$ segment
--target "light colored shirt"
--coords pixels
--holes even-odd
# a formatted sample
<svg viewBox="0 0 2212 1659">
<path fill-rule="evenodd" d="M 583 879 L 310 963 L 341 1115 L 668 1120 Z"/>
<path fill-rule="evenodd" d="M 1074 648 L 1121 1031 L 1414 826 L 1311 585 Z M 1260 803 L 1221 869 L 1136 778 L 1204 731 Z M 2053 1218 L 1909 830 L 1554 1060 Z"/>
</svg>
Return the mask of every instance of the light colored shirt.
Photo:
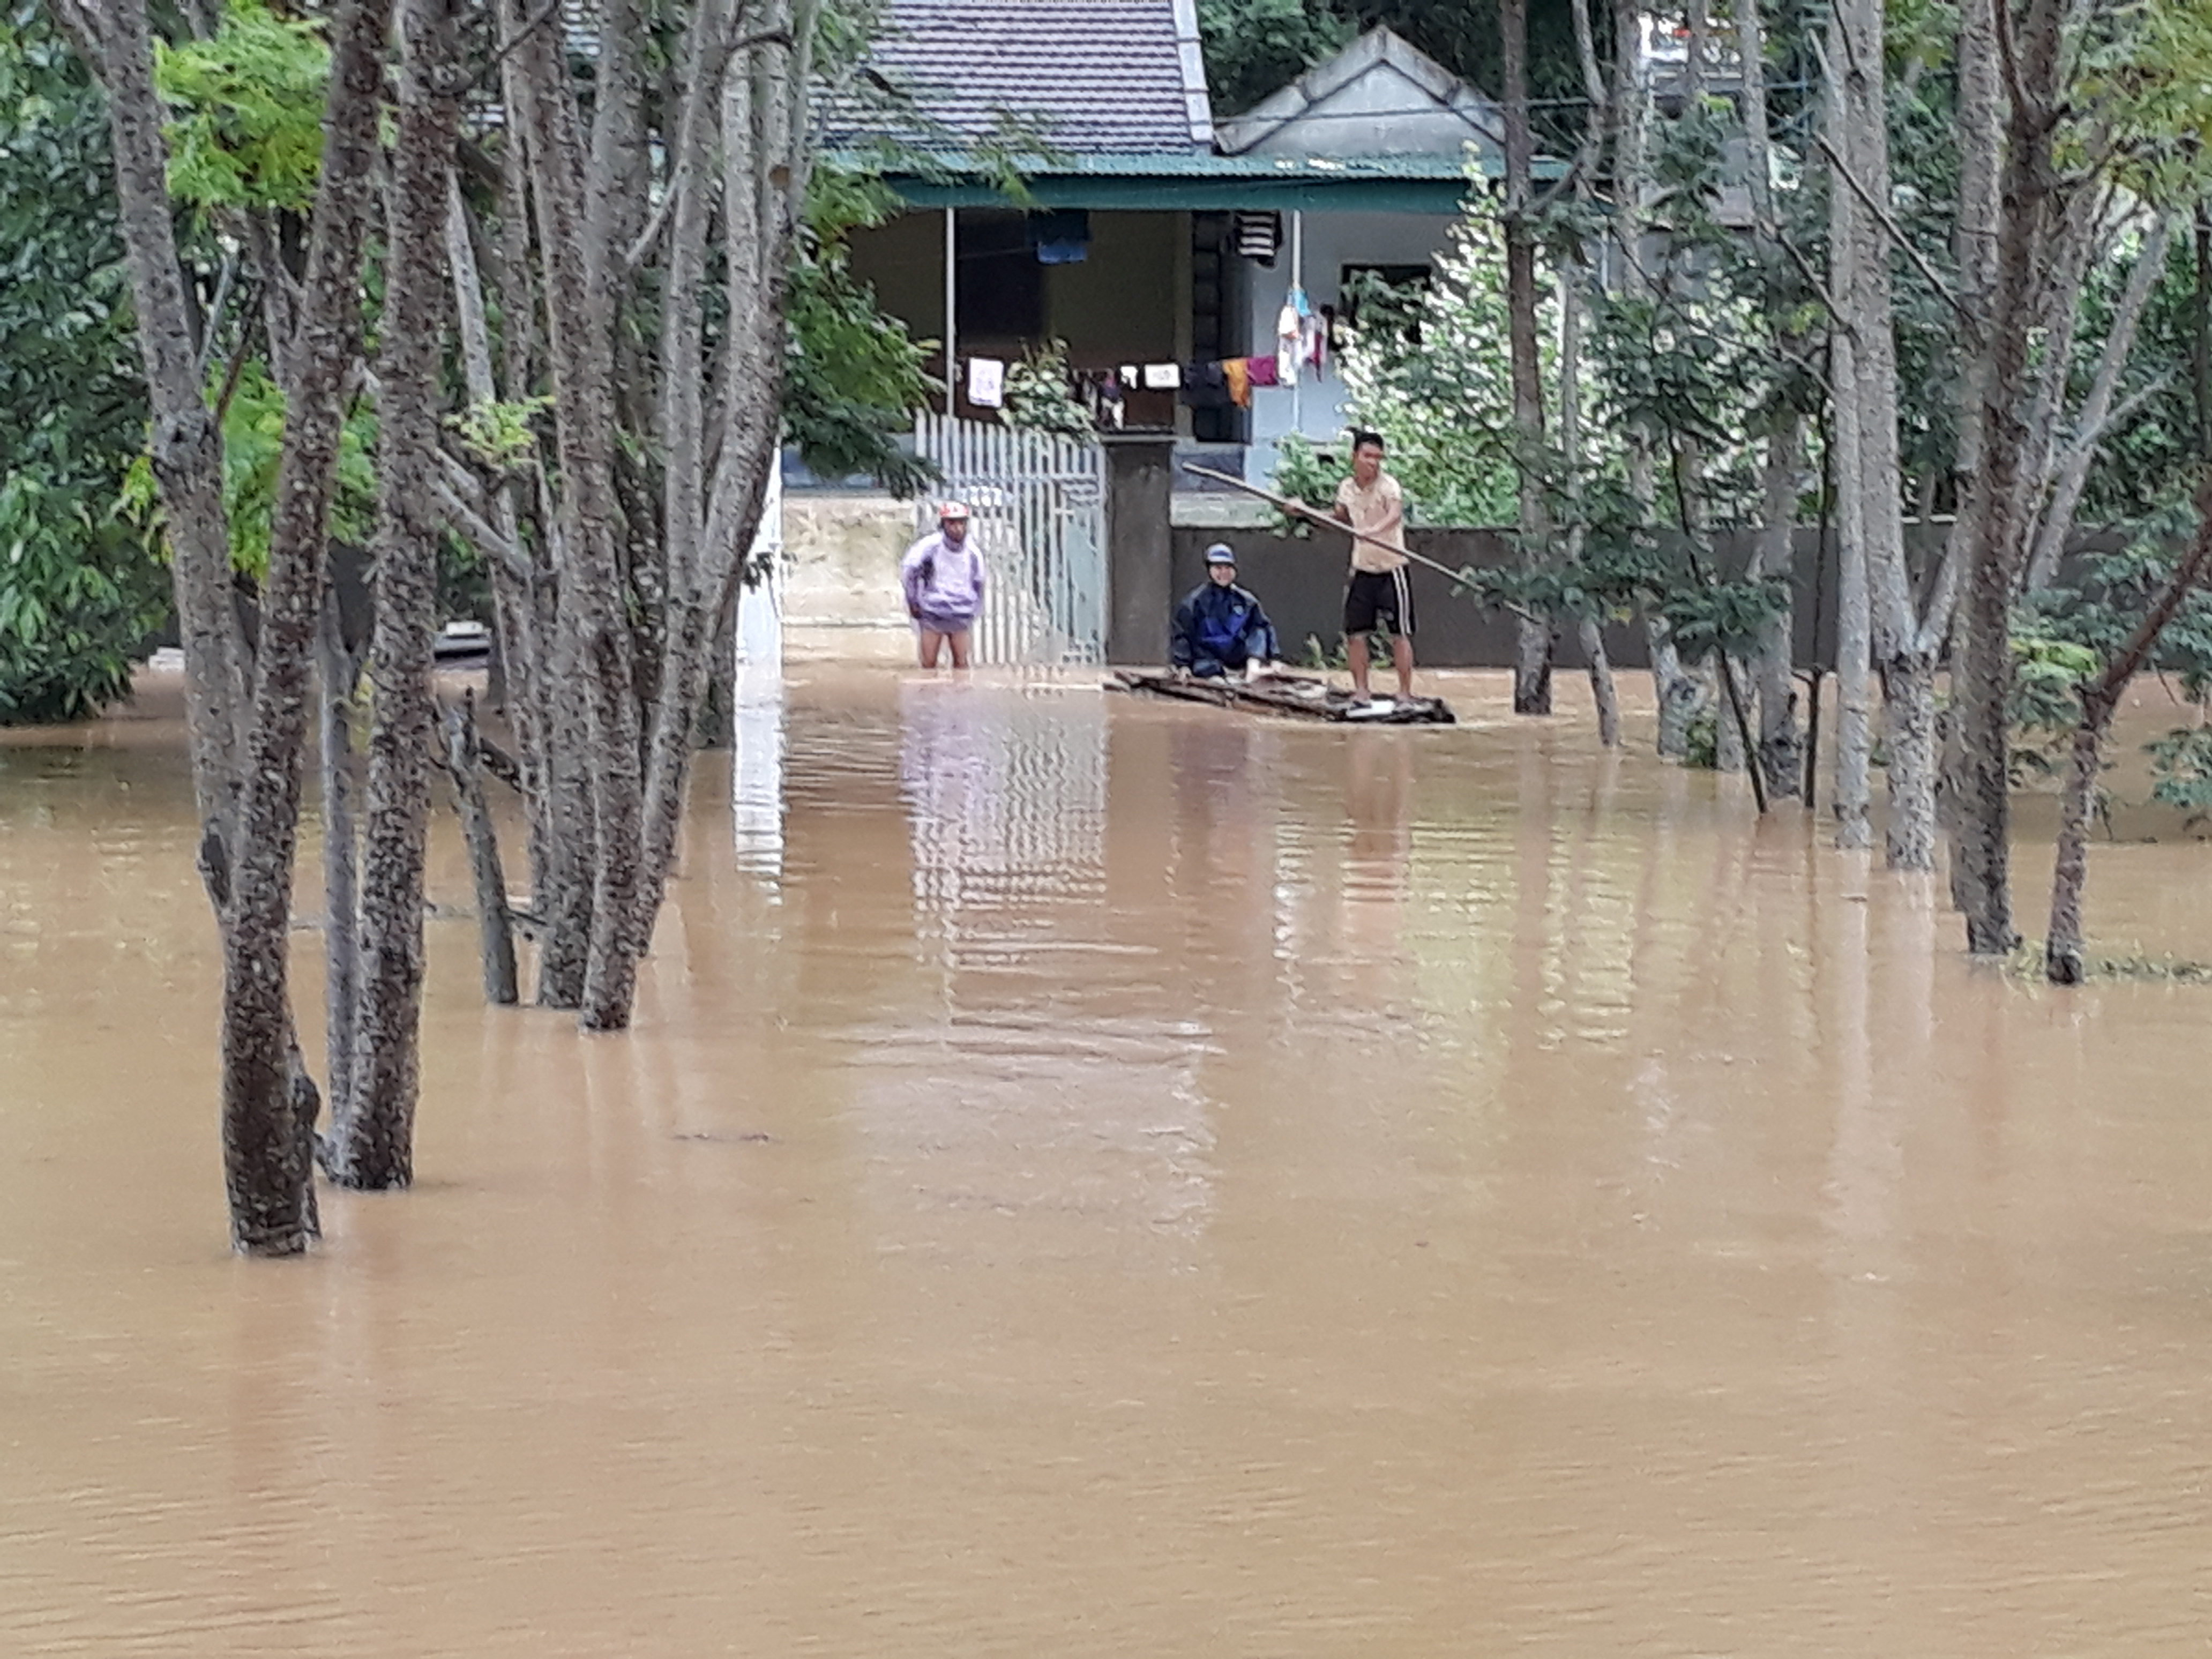
<svg viewBox="0 0 2212 1659">
<path fill-rule="evenodd" d="M 1378 471 L 1372 484 L 1363 489 L 1352 477 L 1340 483 L 1334 504 L 1347 514 L 1351 529 L 1364 535 L 1378 537 L 1397 550 L 1394 553 L 1356 537 L 1352 544 L 1351 561 L 1354 570 L 1385 574 L 1406 565 L 1402 491 L 1398 481 L 1386 471 Z"/>
<path fill-rule="evenodd" d="M 910 611 L 923 611 L 939 617 L 973 617 L 980 609 L 985 584 L 984 565 L 972 531 L 957 547 L 948 542 L 941 532 L 923 538 L 908 551 L 902 562 L 902 585 Z"/>
</svg>

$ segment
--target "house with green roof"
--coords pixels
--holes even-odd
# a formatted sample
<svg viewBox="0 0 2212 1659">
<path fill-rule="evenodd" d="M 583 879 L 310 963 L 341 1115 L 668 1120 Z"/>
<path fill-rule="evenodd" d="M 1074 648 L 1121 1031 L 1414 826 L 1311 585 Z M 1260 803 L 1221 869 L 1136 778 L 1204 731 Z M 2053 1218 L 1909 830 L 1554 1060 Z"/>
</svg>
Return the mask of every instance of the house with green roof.
<svg viewBox="0 0 2212 1659">
<path fill-rule="evenodd" d="M 854 240 L 854 268 L 917 336 L 950 343 L 956 411 L 988 416 L 968 398 L 964 364 L 977 357 L 1012 362 L 1046 341 L 1065 341 L 1073 368 L 1095 377 L 1136 368 L 1276 357 L 1278 320 L 1295 289 L 1325 331 L 1363 271 L 1400 283 L 1425 282 L 1457 219 L 1471 165 L 1493 176 L 1502 169 L 1502 120 L 1491 102 L 1385 28 L 1376 28 L 1242 117 L 1216 120 L 1205 80 L 1194 0 L 889 0 L 866 73 L 885 98 L 832 113 L 830 144 L 851 150 L 887 136 L 929 158 L 890 180 L 908 211 Z M 1144 385 L 1122 389 L 1128 427 L 1175 432 L 1180 450 L 1261 481 L 1272 471 L 1276 441 L 1293 429 L 1327 438 L 1342 430 L 1341 389 L 1326 352 L 1294 384 L 1252 387 L 1248 403 Z M 1017 204 L 1002 183 L 1011 145 L 1027 199 Z"/>
</svg>

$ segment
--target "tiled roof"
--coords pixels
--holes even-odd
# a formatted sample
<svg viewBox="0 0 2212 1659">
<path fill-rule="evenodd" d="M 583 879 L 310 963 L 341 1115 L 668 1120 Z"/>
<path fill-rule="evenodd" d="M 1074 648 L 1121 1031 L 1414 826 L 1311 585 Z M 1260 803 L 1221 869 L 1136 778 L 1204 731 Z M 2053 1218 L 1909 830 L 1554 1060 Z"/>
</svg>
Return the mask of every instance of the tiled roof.
<svg viewBox="0 0 2212 1659">
<path fill-rule="evenodd" d="M 1210 149 L 1212 131 L 1195 23 L 1195 0 L 890 0 L 869 66 L 900 91 L 912 95 L 931 119 L 962 136 L 980 138 L 991 135 L 1000 112 L 1036 122 L 1054 145 L 1070 155 L 1162 153 Z M 866 137 L 869 125 L 848 106 L 832 113 L 833 143 Z"/>
</svg>

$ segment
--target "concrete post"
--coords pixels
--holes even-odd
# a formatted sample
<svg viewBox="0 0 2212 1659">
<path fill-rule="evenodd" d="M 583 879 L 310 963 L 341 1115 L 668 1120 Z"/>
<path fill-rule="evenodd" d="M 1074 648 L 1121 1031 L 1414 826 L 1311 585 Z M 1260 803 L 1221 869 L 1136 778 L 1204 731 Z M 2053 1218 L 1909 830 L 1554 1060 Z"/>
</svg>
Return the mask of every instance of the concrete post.
<svg viewBox="0 0 2212 1659">
<path fill-rule="evenodd" d="M 1109 661 L 1117 665 L 1159 665 L 1166 661 L 1172 594 L 1170 585 L 1171 533 L 1170 501 L 1172 487 L 1173 438 L 1169 434 L 1103 434 L 1107 461 L 1107 525 L 1109 605 L 1106 647 Z"/>
</svg>

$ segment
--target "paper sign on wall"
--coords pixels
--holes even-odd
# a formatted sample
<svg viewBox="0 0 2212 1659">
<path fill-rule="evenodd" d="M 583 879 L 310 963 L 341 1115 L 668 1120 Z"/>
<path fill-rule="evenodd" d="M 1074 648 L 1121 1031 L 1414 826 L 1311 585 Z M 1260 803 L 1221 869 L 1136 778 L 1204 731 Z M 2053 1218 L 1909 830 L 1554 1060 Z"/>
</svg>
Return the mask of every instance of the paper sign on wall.
<svg viewBox="0 0 2212 1659">
<path fill-rule="evenodd" d="M 968 398 L 973 405 L 986 408 L 1000 408 L 1003 403 L 1005 363 L 1000 360 L 978 357 L 969 360 Z"/>
<path fill-rule="evenodd" d="M 1170 391 L 1177 389 L 1181 384 L 1180 365 L 1173 363 L 1152 363 L 1144 366 L 1144 383 L 1146 389 L 1154 391 Z"/>
</svg>

